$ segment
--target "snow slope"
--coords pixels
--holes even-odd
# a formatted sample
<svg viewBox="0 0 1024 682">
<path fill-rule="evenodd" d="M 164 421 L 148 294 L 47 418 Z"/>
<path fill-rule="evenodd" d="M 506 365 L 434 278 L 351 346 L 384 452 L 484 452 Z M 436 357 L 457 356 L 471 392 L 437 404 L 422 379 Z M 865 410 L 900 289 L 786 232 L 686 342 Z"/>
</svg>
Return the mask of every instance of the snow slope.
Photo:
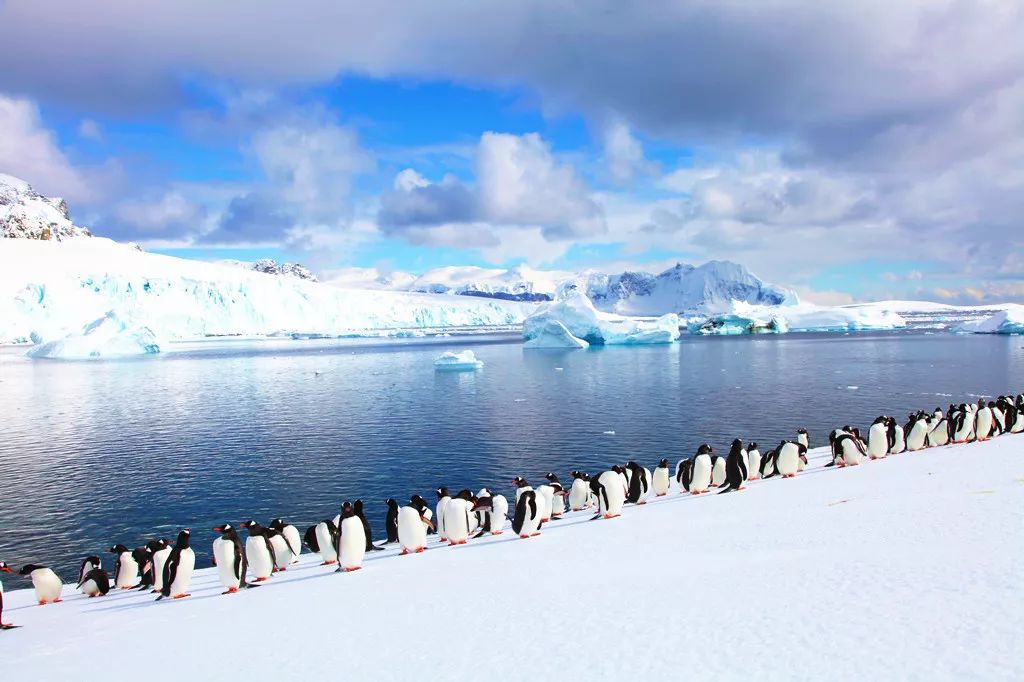
<svg viewBox="0 0 1024 682">
<path fill-rule="evenodd" d="M 86 229 L 74 225 L 69 218 L 67 206 L 63 199 L 46 197 L 39 194 L 27 183 L 17 178 L 0 173 L 0 238 L 52 239 L 59 240 L 90 236 L 90 232 Z"/>
<path fill-rule="evenodd" d="M 124 670 L 145 670 L 146 680 L 209 679 L 224 670 L 237 679 L 320 679 L 344 672 L 344 679 L 476 679 L 482 670 L 512 681 L 554 676 L 593 680 L 680 679 L 681 672 L 703 679 L 964 679 L 1011 680 L 1024 678 L 1024 662 L 1017 642 L 1024 625 L 1019 567 L 1024 557 L 1024 436 L 1004 436 L 988 442 L 907 453 L 845 469 L 822 469 L 823 450 L 811 451 L 811 468 L 794 479 L 753 482 L 744 493 L 692 497 L 674 492 L 643 507 L 627 507 L 621 519 L 589 523 L 586 511 L 546 525 L 541 536 L 522 542 L 509 532 L 454 548 L 432 545 L 425 554 L 397 557 L 393 548 L 366 559 L 363 571 L 337 575 L 306 554 L 300 564 L 256 590 L 223 597 L 213 569 L 199 571 L 187 600 L 155 603 L 149 594 L 120 593 L 89 600 L 66 589 L 63 604 L 37 607 L 26 589 L 5 594 L 5 619 L 25 627 L 0 634 L 5 677 L 15 680 L 99 679 L 110 675 L 111 661 Z M 193 528 L 194 541 L 212 541 L 214 533 Z"/>
<path fill-rule="evenodd" d="M 50 341 L 77 331 L 113 311 L 125 324 L 149 328 L 155 335 L 172 341 L 223 335 L 319 334 L 333 336 L 402 328 L 431 328 L 520 324 L 533 309 L 530 304 L 475 298 L 364 290 L 348 290 L 291 277 L 283 277 L 222 265 L 147 253 L 104 239 L 73 239 L 61 243 L 22 239 L 0 239 L 0 343 Z"/>
</svg>

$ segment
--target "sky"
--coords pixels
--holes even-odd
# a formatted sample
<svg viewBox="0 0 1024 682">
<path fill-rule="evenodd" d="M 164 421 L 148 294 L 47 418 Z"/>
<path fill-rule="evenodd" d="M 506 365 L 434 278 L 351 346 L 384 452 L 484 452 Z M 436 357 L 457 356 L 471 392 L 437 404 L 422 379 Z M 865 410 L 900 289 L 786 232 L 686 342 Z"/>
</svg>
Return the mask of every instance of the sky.
<svg viewBox="0 0 1024 682">
<path fill-rule="evenodd" d="M 733 260 L 817 303 L 915 297 L 957 303 L 1024 300 L 1024 5 L 1014 0 L 915 0 L 847 3 L 793 0 L 751 2 L 556 0 L 359 3 L 346 0 L 248 1 L 0 0 L 0 170 L 67 199 L 74 220 L 104 237 L 137 242 L 148 250 L 201 259 L 269 257 L 305 263 L 325 277 L 354 268 L 419 272 L 445 265 L 658 271 L 679 261 Z"/>
</svg>

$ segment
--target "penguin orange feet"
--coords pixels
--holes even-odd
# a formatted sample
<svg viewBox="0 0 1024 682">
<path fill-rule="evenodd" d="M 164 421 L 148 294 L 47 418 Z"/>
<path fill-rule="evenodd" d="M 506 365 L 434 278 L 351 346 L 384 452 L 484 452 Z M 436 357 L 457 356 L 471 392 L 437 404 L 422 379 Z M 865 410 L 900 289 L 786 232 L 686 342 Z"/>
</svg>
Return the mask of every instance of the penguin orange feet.
<svg viewBox="0 0 1024 682">
<path fill-rule="evenodd" d="M 491 534 L 494 535 L 499 535 L 503 534 L 503 531 L 499 531 L 492 531 Z"/>
<path fill-rule="evenodd" d="M 239 591 L 237 587 L 231 587 L 226 590 L 226 591 L 222 592 L 222 595 L 233 594 L 238 592 Z"/>
<path fill-rule="evenodd" d="M 45 600 L 39 600 L 38 603 L 39 606 L 46 605 L 48 602 Z"/>
<path fill-rule="evenodd" d="M 667 493 L 660 493 L 656 494 L 656 497 L 661 497 L 667 495 Z"/>
<path fill-rule="evenodd" d="M 59 603 L 63 600 L 59 597 L 55 599 L 50 603 Z"/>
<path fill-rule="evenodd" d="M 535 532 L 531 534 L 530 533 L 530 537 L 535 537 L 540 535 L 540 532 Z"/>
<path fill-rule="evenodd" d="M 459 544 L 455 541 L 450 541 L 448 544 L 449 547 L 456 546 L 454 545 Z"/>
<path fill-rule="evenodd" d="M 426 547 L 420 547 L 415 550 L 415 553 L 423 553 L 426 549 Z"/>
<path fill-rule="evenodd" d="M 456 544 L 460 545 L 464 545 L 467 544 L 467 540 L 465 539 L 461 539 L 463 540 L 459 540 Z"/>
<path fill-rule="evenodd" d="M 256 578 L 256 582 L 263 582 L 268 580 L 268 577 L 266 576 L 262 576 L 264 577 L 258 577 Z"/>
<path fill-rule="evenodd" d="M 401 556 L 407 555 L 409 552 L 410 551 L 406 548 L 403 548 L 400 553 Z"/>
<path fill-rule="evenodd" d="M 359 570 L 363 567 L 360 566 L 352 566 L 348 567 L 344 567 L 342 570 L 345 572 L 351 572 Z"/>
<path fill-rule="evenodd" d="M 328 560 L 330 561 L 325 561 L 320 564 L 321 566 L 332 565 L 337 564 L 336 560 Z"/>
<path fill-rule="evenodd" d="M 190 597 L 191 595 L 187 593 L 183 594 L 179 594 L 172 597 L 174 600 Z"/>
<path fill-rule="evenodd" d="M 603 516 L 603 519 L 611 519 L 616 518 L 620 516 L 620 514 L 613 514 L 615 515 L 605 513 Z"/>
<path fill-rule="evenodd" d="M 531 536 L 530 535 L 526 534 L 520 534 L 520 539 L 527 539 Z"/>
<path fill-rule="evenodd" d="M 639 505 L 643 505 L 647 503 L 646 500 L 641 500 L 636 503 Z"/>
</svg>

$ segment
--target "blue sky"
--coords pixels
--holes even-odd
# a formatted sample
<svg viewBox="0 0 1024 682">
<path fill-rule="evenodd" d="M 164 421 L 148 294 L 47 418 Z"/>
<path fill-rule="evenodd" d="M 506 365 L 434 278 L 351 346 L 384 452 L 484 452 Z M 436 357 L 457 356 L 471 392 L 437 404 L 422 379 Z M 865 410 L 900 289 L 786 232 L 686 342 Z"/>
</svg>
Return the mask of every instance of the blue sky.
<svg viewBox="0 0 1024 682">
<path fill-rule="evenodd" d="M 74 219 L 98 233 L 172 255 L 201 259 L 270 257 L 305 262 L 326 277 L 354 267 L 418 272 L 445 265 L 659 270 L 675 262 L 729 259 L 821 303 L 910 296 L 958 302 L 1024 299 L 1023 198 L 1024 58 L 1022 9 L 1016 3 L 867 3 L 854 7 L 786 0 L 744 5 L 664 0 L 633 7 L 610 2 L 412 3 L 394 7 L 305 0 L 290 8 L 256 0 L 241 14 L 189 0 L 169 6 L 138 3 L 87 8 L 62 0 L 45 8 L 26 0 L 0 2 L 0 23 L 16 27 L 1 45 L 0 170 L 68 199 Z"/>
</svg>

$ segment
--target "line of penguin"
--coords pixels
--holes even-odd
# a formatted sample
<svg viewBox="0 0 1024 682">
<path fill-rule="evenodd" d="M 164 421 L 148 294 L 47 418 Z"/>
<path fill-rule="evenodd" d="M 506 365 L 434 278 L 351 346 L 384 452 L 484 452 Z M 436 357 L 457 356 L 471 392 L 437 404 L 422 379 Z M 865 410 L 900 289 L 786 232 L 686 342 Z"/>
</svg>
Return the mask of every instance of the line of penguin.
<svg viewBox="0 0 1024 682">
<path fill-rule="evenodd" d="M 452 496 L 446 486 L 436 489 L 437 502 L 433 511 L 421 495 L 413 495 L 406 506 L 388 498 L 385 522 L 386 542 L 376 545 L 361 500 L 343 503 L 339 513 L 308 528 L 301 537 L 297 527 L 275 518 L 266 527 L 253 520 L 241 525 L 248 535 L 244 544 L 235 527 L 226 522 L 211 529 L 219 535 L 213 542 L 213 561 L 226 595 L 254 587 L 298 562 L 303 543 L 321 556 L 323 566 L 335 566 L 338 573 L 359 570 L 366 552 L 383 550 L 385 545 L 399 545 L 402 555 L 425 551 L 429 533 L 436 533 L 440 541 L 454 547 L 485 534 L 501 535 L 509 518 L 509 500 L 485 487 L 475 494 L 466 488 Z M 824 467 L 856 466 L 866 458 L 873 460 L 930 447 L 987 440 L 1000 434 L 1024 432 L 1024 393 L 987 402 L 967 403 L 910 414 L 903 426 L 892 416 L 880 416 L 870 425 L 866 441 L 857 427 L 845 426 L 829 433 L 831 457 Z M 521 476 L 512 480 L 515 494 L 511 528 L 523 540 L 539 535 L 543 524 L 559 519 L 568 511 L 597 510 L 592 520 L 618 518 L 625 503 L 644 505 L 651 492 L 660 497 L 669 493 L 671 479 L 668 459 L 662 459 L 652 472 L 634 461 L 614 466 L 595 477 L 572 470 L 572 483 L 567 491 L 554 473 L 546 474 L 545 483 L 534 488 Z M 102 567 L 99 555 L 83 559 L 76 588 L 89 597 L 104 596 L 113 589 L 152 591 L 158 600 L 186 598 L 195 566 L 190 529 L 182 529 L 174 542 L 159 538 L 132 550 L 118 543 L 105 550 L 115 556 L 113 579 Z M 700 495 L 717 488 L 722 493 L 744 490 L 744 481 L 794 477 L 808 465 L 809 433 L 801 427 L 795 441 L 785 440 L 762 454 L 756 443 L 734 439 L 727 457 L 718 456 L 708 443 L 701 444 L 693 456 L 677 462 L 674 477 L 681 493 Z M 50 567 L 27 563 L 17 573 L 31 578 L 39 605 L 60 602 L 64 582 Z M 0 630 L 17 627 L 3 622 L 3 586 L 0 582 Z M 7 563 L 0 561 L 0 573 L 14 571 Z"/>
</svg>

